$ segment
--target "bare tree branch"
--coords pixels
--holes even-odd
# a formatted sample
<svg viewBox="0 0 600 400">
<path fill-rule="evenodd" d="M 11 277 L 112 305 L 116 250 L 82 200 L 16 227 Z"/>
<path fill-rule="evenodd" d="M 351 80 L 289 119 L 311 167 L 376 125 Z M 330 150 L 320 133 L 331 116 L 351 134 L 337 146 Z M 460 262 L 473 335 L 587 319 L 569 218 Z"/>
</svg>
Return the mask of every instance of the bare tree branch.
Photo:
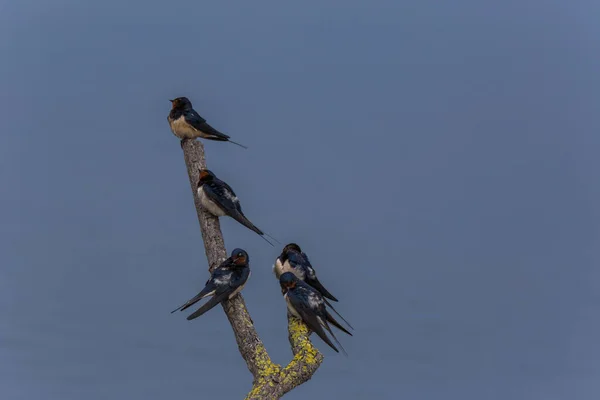
<svg viewBox="0 0 600 400">
<path fill-rule="evenodd" d="M 288 323 L 289 339 L 294 357 L 285 368 L 272 362 L 263 344 L 256 331 L 241 294 L 223 303 L 223 308 L 233 329 L 238 348 L 250 371 L 253 376 L 253 387 L 246 399 L 278 399 L 286 393 L 310 379 L 323 361 L 323 356 L 312 344 L 309 339 L 310 331 L 302 321 L 288 315 Z M 200 141 L 186 140 L 183 145 L 183 151 L 203 240 L 210 271 L 217 267 L 227 256 L 218 218 L 213 216 L 204 210 L 200 204 L 196 189 L 198 180 L 199 169 L 206 168 L 206 164 L 203 145 Z"/>
</svg>

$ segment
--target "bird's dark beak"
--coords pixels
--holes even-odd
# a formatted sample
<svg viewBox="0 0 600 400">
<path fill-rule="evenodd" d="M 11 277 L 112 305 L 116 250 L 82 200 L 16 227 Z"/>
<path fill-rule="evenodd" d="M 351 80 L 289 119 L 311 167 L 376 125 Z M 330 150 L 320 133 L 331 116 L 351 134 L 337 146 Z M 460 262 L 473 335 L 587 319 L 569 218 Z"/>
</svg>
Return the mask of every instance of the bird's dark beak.
<svg viewBox="0 0 600 400">
<path fill-rule="evenodd" d="M 174 100 L 168 100 L 173 103 L 175 100 L 173 99 Z"/>
</svg>

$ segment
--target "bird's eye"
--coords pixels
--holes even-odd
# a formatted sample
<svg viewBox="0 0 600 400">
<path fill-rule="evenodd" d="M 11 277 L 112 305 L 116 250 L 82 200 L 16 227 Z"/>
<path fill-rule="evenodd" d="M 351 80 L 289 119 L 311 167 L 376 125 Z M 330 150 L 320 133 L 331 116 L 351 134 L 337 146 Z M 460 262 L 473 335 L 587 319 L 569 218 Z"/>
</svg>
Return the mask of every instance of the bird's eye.
<svg viewBox="0 0 600 400">
<path fill-rule="evenodd" d="M 243 253 L 238 253 L 238 257 L 243 257 Z"/>
</svg>

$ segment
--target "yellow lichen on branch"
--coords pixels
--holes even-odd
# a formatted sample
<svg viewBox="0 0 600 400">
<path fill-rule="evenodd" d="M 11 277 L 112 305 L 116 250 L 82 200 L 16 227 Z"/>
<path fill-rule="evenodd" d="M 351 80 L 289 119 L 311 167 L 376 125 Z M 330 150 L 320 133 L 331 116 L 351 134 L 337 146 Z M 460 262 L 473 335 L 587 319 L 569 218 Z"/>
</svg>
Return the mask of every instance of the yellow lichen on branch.
<svg viewBox="0 0 600 400">
<path fill-rule="evenodd" d="M 277 364 L 271 362 L 263 364 L 261 368 L 262 373 L 254 382 L 252 389 L 246 398 L 247 400 L 262 399 L 277 399 L 294 388 L 310 379 L 323 360 L 323 356 L 312 344 L 309 338 L 311 332 L 305 324 L 300 320 L 292 316 L 288 315 L 288 324 L 289 338 L 294 356 L 288 365 L 284 368 Z"/>
</svg>

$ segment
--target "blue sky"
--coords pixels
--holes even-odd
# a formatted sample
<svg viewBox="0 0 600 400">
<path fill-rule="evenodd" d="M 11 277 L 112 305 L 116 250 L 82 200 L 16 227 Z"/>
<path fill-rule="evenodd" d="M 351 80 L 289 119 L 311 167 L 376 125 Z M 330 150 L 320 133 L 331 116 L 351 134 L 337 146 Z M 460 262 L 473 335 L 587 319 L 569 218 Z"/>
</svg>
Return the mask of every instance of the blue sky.
<svg viewBox="0 0 600 400">
<path fill-rule="evenodd" d="M 224 314 L 218 308 L 191 323 L 168 312 L 199 291 L 207 277 L 205 257 L 181 150 L 166 121 L 171 97 L 188 96 L 208 122 L 250 148 L 246 150 L 226 143 L 206 143 L 208 166 L 235 189 L 251 221 L 283 242 L 296 241 L 307 251 L 323 283 L 341 300 L 338 308 L 357 328 L 353 338 L 339 336 L 350 356 L 346 359 L 315 340 L 327 359 L 311 381 L 287 395 L 289 399 L 340 397 L 352 399 L 597 399 L 600 393 L 599 205 L 600 58 L 597 4 L 588 1 L 454 2 L 343 1 L 274 2 L 94 2 L 0 1 L 0 177 L 3 187 L 0 203 L 0 389 L 3 399 L 152 399 L 243 398 L 252 384 Z M 231 220 L 221 222 L 228 250 L 239 246 L 250 252 L 252 276 L 243 293 L 257 329 L 273 359 L 282 364 L 289 360 L 284 304 L 270 268 L 279 251 Z"/>
</svg>

